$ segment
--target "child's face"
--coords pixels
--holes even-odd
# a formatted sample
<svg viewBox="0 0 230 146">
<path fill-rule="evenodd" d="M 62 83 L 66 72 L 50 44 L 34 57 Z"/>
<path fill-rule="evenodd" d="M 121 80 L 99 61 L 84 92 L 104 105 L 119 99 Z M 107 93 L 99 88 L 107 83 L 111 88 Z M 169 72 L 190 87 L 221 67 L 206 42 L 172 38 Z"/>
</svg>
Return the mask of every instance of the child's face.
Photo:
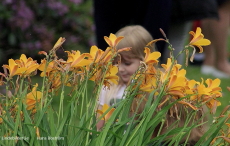
<svg viewBox="0 0 230 146">
<path fill-rule="evenodd" d="M 124 55 L 123 54 L 121 58 L 121 62 L 118 66 L 119 68 L 119 72 L 118 72 L 120 77 L 122 81 L 126 84 L 129 82 L 131 77 L 139 67 L 140 65 L 140 61 L 142 60 L 135 58 L 131 58 Z"/>
</svg>

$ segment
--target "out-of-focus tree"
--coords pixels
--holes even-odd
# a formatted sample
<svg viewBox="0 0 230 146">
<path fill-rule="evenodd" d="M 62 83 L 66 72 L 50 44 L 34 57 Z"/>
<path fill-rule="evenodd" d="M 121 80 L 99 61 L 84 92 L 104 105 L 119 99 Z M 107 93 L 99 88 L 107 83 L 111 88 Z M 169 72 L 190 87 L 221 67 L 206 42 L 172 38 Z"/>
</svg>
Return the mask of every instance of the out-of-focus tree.
<svg viewBox="0 0 230 146">
<path fill-rule="evenodd" d="M 37 53 L 42 50 L 47 51 L 51 49 L 53 45 L 59 37 L 66 37 L 66 42 L 63 48 L 72 50 L 77 49 L 83 49 L 91 47 L 93 32 L 92 28 L 93 20 L 92 21 L 91 0 L 24 0 L 2 0 L 0 7 L 0 64 L 4 63 L 10 58 L 18 57 L 22 53 L 35 58 L 38 56 Z"/>
</svg>

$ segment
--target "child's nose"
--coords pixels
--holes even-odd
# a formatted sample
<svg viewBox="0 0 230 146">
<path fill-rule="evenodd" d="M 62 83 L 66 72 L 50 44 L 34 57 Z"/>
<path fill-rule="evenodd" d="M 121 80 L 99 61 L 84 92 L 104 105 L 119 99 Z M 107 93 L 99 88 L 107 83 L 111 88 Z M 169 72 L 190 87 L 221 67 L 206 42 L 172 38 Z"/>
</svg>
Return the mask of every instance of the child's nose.
<svg viewBox="0 0 230 146">
<path fill-rule="evenodd" d="M 121 62 L 118 66 L 119 72 L 123 72 L 125 69 L 123 64 Z"/>
</svg>

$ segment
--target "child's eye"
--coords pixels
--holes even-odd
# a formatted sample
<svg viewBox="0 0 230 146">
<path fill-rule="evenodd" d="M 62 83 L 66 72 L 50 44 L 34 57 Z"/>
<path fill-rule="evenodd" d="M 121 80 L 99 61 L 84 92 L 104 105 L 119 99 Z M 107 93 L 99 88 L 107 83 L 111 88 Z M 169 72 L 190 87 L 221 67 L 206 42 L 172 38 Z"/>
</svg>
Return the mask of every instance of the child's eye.
<svg viewBox="0 0 230 146">
<path fill-rule="evenodd" d="M 131 62 L 124 62 L 124 64 L 128 66 L 129 65 L 131 65 Z"/>
</svg>

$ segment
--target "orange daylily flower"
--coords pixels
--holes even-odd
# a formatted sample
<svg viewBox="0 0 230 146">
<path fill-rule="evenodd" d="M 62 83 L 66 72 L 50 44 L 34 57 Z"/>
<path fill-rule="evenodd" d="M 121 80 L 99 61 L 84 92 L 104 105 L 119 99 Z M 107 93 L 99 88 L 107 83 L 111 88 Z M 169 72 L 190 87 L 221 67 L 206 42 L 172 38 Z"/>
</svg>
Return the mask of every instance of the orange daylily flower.
<svg viewBox="0 0 230 146">
<path fill-rule="evenodd" d="M 207 88 L 211 91 L 209 91 L 209 95 L 204 96 L 202 97 L 202 101 L 206 103 L 204 104 L 206 104 L 208 108 L 212 109 L 212 113 L 215 113 L 217 106 L 220 106 L 221 104 L 222 103 L 215 98 L 222 97 L 221 88 L 219 87 L 220 83 L 220 79 L 214 79 L 216 80 L 208 79 L 204 82 L 207 84 Z"/>
<path fill-rule="evenodd" d="M 58 90 L 62 84 L 67 85 L 65 86 L 70 86 L 72 85 L 68 82 L 69 76 L 68 74 L 64 76 L 63 77 L 61 73 L 56 71 L 52 71 L 49 76 L 48 79 L 51 84 L 49 92 L 53 90 Z"/>
<path fill-rule="evenodd" d="M 53 47 L 52 50 L 56 50 L 64 43 L 66 39 L 62 37 L 60 37 Z"/>
<path fill-rule="evenodd" d="M 211 89 L 210 93 L 213 94 L 215 94 L 216 97 L 222 97 L 222 95 L 221 91 L 222 91 L 221 87 L 219 87 L 220 85 L 220 81 L 221 83 L 220 79 L 214 79 L 216 80 L 208 79 L 204 82 L 207 84 L 207 88 Z"/>
<path fill-rule="evenodd" d="M 194 91 L 196 95 L 190 97 L 191 100 L 195 100 L 202 101 L 202 97 L 205 95 L 209 96 L 210 94 L 211 89 L 207 88 L 204 84 L 203 78 L 202 77 L 202 82 L 196 82 L 196 86 L 194 87 Z"/>
<path fill-rule="evenodd" d="M 92 46 L 90 50 L 90 54 L 88 55 L 91 55 L 91 58 L 87 59 L 93 61 L 94 63 L 103 62 L 101 63 L 106 63 L 110 60 L 111 56 L 111 48 L 108 47 L 105 51 L 104 51 L 100 49 L 99 50 L 97 46 Z"/>
<path fill-rule="evenodd" d="M 19 69 L 19 65 L 17 64 L 16 63 L 13 59 L 9 59 L 8 63 L 9 61 L 9 65 L 3 65 L 3 67 L 7 68 L 9 71 L 9 76 L 10 78 L 16 75 L 20 75 L 21 74 L 21 70 Z"/>
<path fill-rule="evenodd" d="M 178 67 L 177 65 L 179 64 L 174 65 L 171 71 L 172 72 L 170 72 L 169 71 L 171 64 L 171 59 L 168 59 L 168 61 L 167 65 L 163 64 L 162 65 L 165 70 L 164 73 L 162 70 L 161 72 L 161 76 L 160 80 L 161 84 L 164 84 L 167 80 L 168 82 L 165 88 L 167 94 L 171 95 L 176 96 L 182 97 L 185 96 L 187 78 L 185 77 L 186 73 L 186 70 L 182 69 L 183 70 L 179 70 L 180 66 Z M 169 72 L 171 74 L 169 76 Z"/>
<path fill-rule="evenodd" d="M 185 96 L 185 92 L 186 78 L 182 76 L 177 75 L 173 75 L 169 78 L 169 82 L 166 86 L 166 93 L 170 95 L 176 96 L 183 97 Z"/>
<path fill-rule="evenodd" d="M 4 65 L 2 66 L 8 69 L 10 74 L 9 76 L 12 77 L 15 75 L 19 75 L 28 76 L 33 72 L 39 67 L 39 64 L 30 57 L 29 56 L 28 60 L 25 54 L 22 54 L 19 60 L 15 60 L 15 62 L 13 59 L 9 59 L 9 65 Z"/>
<path fill-rule="evenodd" d="M 123 36 L 115 37 L 117 36 L 112 33 L 111 32 L 109 37 L 105 36 L 104 37 L 104 38 L 106 42 L 110 47 L 115 48 L 120 41 L 124 38 Z"/>
<path fill-rule="evenodd" d="M 21 75 L 28 76 L 33 72 L 39 67 L 39 64 L 30 57 L 29 56 L 28 60 L 25 54 L 22 54 L 19 60 L 15 60 L 15 62 L 19 65 L 20 69 L 20 72 L 23 74 Z"/>
<path fill-rule="evenodd" d="M 199 54 L 200 53 L 204 52 L 203 51 L 203 50 L 202 46 L 206 46 L 211 44 L 211 43 L 208 39 L 204 39 L 204 36 L 201 32 L 201 28 L 199 27 L 197 27 L 196 32 L 191 31 L 189 32 L 192 36 L 193 34 L 193 39 L 190 41 L 189 46 L 195 46 L 199 48 L 200 50 Z"/>
<path fill-rule="evenodd" d="M 197 87 L 198 95 L 202 96 L 203 95 L 210 95 L 210 93 L 211 89 L 207 88 L 204 84 L 203 82 L 203 78 L 202 77 L 202 82 L 196 82 L 198 83 Z"/>
<path fill-rule="evenodd" d="M 41 99 L 43 94 L 41 93 L 43 92 L 37 91 L 38 84 L 36 83 L 31 92 L 27 94 L 26 98 L 27 110 L 30 110 L 34 108 L 37 102 L 40 102 L 40 98 Z"/>
<path fill-rule="evenodd" d="M 62 81 L 61 80 L 61 74 L 60 73 L 52 72 L 49 77 L 49 82 L 51 82 L 51 90 L 54 89 L 58 89 L 61 85 Z"/>
<path fill-rule="evenodd" d="M 167 64 L 162 64 L 160 65 L 164 68 L 165 72 L 169 72 L 172 65 L 172 61 L 169 57 L 167 60 Z M 181 67 L 182 65 L 174 63 L 173 66 L 171 73 L 177 74 L 177 73 Z"/>
<path fill-rule="evenodd" d="M 117 75 L 118 71 L 118 67 L 117 66 L 113 66 L 111 67 L 110 67 L 105 76 L 105 80 L 108 80 L 116 84 L 118 84 L 118 81 L 119 77 Z"/>
<path fill-rule="evenodd" d="M 88 65 L 92 62 L 91 60 L 87 60 L 84 58 L 89 57 L 89 58 L 93 57 L 88 53 L 86 53 L 80 54 L 80 53 L 79 49 L 78 51 L 72 51 L 72 53 L 69 51 L 64 51 L 67 52 L 68 56 L 67 63 L 70 63 L 70 66 L 74 68 L 76 67 L 80 67 Z"/>
<path fill-rule="evenodd" d="M 148 64 L 146 67 L 147 69 L 144 73 L 140 74 L 140 77 L 138 73 L 136 77 L 136 78 L 140 78 L 139 77 L 143 80 L 141 82 L 142 84 L 140 86 L 140 90 L 143 91 L 147 92 L 151 92 L 155 89 L 157 85 L 156 84 L 157 80 L 156 75 L 157 77 L 157 72 L 155 67 L 151 64 Z"/>
<path fill-rule="evenodd" d="M 56 63 L 53 61 L 48 63 L 48 66 L 47 63 L 45 62 L 47 62 L 44 58 L 41 62 L 40 66 L 37 68 L 41 71 L 42 71 L 41 75 L 40 76 L 42 77 L 46 75 L 49 75 L 50 72 L 56 69 Z M 47 66 L 46 68 L 46 64 Z"/>
<path fill-rule="evenodd" d="M 194 91 L 195 85 L 198 83 L 194 80 L 188 80 L 186 83 L 186 87 L 185 87 L 186 89 L 186 93 L 189 94 L 194 94 Z"/>
<path fill-rule="evenodd" d="M 102 61 L 107 64 L 111 58 L 112 56 L 111 47 L 107 47 L 107 48 L 100 58 L 99 61 Z"/>
<path fill-rule="evenodd" d="M 104 78 L 104 83 L 103 81 L 104 86 L 110 87 L 110 84 L 111 82 L 115 84 L 118 84 L 119 77 L 117 75 L 118 71 L 118 67 L 117 66 L 113 66 L 111 65 L 107 71 Z M 90 79 L 90 80 L 95 81 L 101 81 L 102 76 L 103 78 L 102 74 L 103 76 L 103 71 L 100 69 L 101 70 L 97 71 L 96 72 Z"/>
<path fill-rule="evenodd" d="M 211 113 L 215 113 L 217 107 L 221 105 L 221 102 L 217 100 L 214 98 L 205 103 L 208 108 L 211 109 Z"/>
<path fill-rule="evenodd" d="M 151 64 L 158 63 L 158 60 L 157 60 L 161 55 L 161 53 L 159 52 L 154 52 L 150 53 L 150 49 L 146 47 L 145 46 L 145 50 L 144 51 L 146 55 L 145 54 L 144 62 L 147 64 Z"/>
<path fill-rule="evenodd" d="M 105 104 L 104 104 L 102 108 L 102 110 L 97 110 L 97 113 L 101 115 L 100 116 L 104 114 L 105 112 L 106 114 L 104 116 L 104 118 L 103 116 L 101 120 L 104 120 L 105 122 L 108 121 L 108 120 L 111 116 L 115 109 L 116 108 L 111 108 L 107 114 L 106 112 L 108 111 L 109 107 L 110 109 L 109 105 Z"/>
<path fill-rule="evenodd" d="M 91 57 L 87 60 L 90 60 L 94 62 L 94 63 L 98 63 L 98 64 L 98 65 L 102 65 L 107 64 L 110 60 L 112 56 L 112 51 L 111 52 L 112 48 L 110 47 L 106 47 L 108 48 L 104 51 L 100 49 L 99 50 L 97 46 L 92 46 L 90 50 L 89 56 L 90 55 Z M 116 54 L 114 54 L 113 55 L 117 56 L 116 55 L 118 53 L 119 53 L 123 51 L 128 51 L 131 49 L 129 48 L 123 48 L 118 50 L 117 50 Z M 99 63 L 97 62 L 101 62 Z"/>
<path fill-rule="evenodd" d="M 101 57 L 104 52 L 103 50 L 99 49 L 98 48 L 98 47 L 94 45 L 94 46 L 91 47 L 90 51 L 91 59 L 89 59 L 95 62 L 95 63 L 99 62 L 99 61 Z"/>
<path fill-rule="evenodd" d="M 140 90 L 145 92 L 149 92 L 149 93 L 153 91 L 155 89 L 156 85 L 156 83 L 157 79 L 154 77 L 150 78 L 148 78 L 145 83 L 143 80 L 142 83 L 140 86 Z"/>
<path fill-rule="evenodd" d="M 207 88 L 204 84 L 203 78 L 202 81 L 203 82 L 196 82 L 190 83 L 192 84 L 188 86 L 188 84 L 187 83 L 186 89 L 186 93 L 191 93 L 197 94 L 190 97 L 190 100 L 205 103 L 208 108 L 212 109 L 213 114 L 214 113 L 216 109 L 216 107 L 221 105 L 221 102 L 216 99 L 217 98 L 222 96 L 221 89 L 219 86 L 220 84 L 220 80 L 218 79 L 213 80 L 209 79 L 208 78 L 205 82 L 207 84 Z M 190 90 L 192 91 L 188 92 L 190 87 Z"/>
</svg>

